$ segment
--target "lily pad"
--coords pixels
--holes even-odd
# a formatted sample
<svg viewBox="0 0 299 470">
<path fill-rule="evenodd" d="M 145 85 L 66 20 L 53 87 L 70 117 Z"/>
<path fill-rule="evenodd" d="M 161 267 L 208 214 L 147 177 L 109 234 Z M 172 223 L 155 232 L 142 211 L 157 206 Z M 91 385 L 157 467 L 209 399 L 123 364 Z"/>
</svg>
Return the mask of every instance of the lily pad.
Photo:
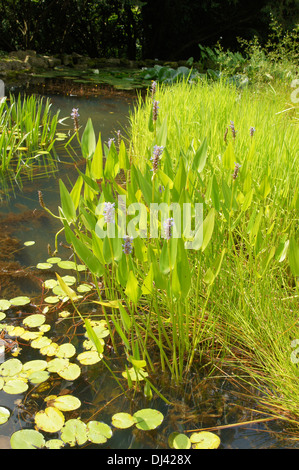
<svg viewBox="0 0 299 470">
<path fill-rule="evenodd" d="M 92 290 L 92 286 L 91 286 L 87 284 L 82 284 L 78 286 L 77 291 L 81 293 L 90 292 L 88 291 Z"/>
<path fill-rule="evenodd" d="M 28 377 L 29 381 L 34 384 L 38 384 L 46 381 L 49 377 L 50 376 L 48 371 L 42 370 L 44 371 L 36 371 L 31 373 Z"/>
<path fill-rule="evenodd" d="M 61 411 L 71 411 L 77 409 L 81 406 L 81 402 L 77 397 L 70 395 L 64 395 L 60 396 L 56 396 L 52 397 L 51 398 L 50 400 L 46 399 L 47 403 L 48 401 L 48 406 L 53 406 L 57 408 Z"/>
<path fill-rule="evenodd" d="M 76 353 L 76 349 L 73 344 L 69 343 L 64 343 L 58 347 L 56 352 L 55 355 L 60 358 L 69 358 L 73 357 Z"/>
<path fill-rule="evenodd" d="M 11 302 L 5 299 L 0 299 L 0 311 L 4 311 L 8 310 L 11 306 Z"/>
<path fill-rule="evenodd" d="M 48 263 L 38 263 L 36 266 L 37 269 L 45 270 L 50 269 L 53 265 L 54 264 Z"/>
<path fill-rule="evenodd" d="M 218 448 L 221 442 L 219 437 L 215 434 L 210 432 L 204 431 L 197 433 L 193 433 L 190 437 L 190 441 L 192 444 L 192 448 L 195 449 L 214 449 Z"/>
<path fill-rule="evenodd" d="M 72 446 L 79 445 L 83 445 L 87 440 L 87 432 L 85 423 L 78 419 L 69 419 L 65 424 L 61 430 L 61 437 L 62 441 Z"/>
<path fill-rule="evenodd" d="M 0 311 L 0 321 L 2 321 L 5 317 L 6 319 L 6 314 L 5 313 Z"/>
<path fill-rule="evenodd" d="M 24 241 L 24 246 L 31 246 L 35 244 L 35 241 L 26 241 L 25 243 Z"/>
<path fill-rule="evenodd" d="M 36 339 L 42 336 L 42 332 L 26 331 L 20 337 L 26 341 L 31 341 Z"/>
<path fill-rule="evenodd" d="M 94 364 L 98 362 L 102 359 L 103 355 L 99 355 L 97 351 L 95 350 L 90 350 L 80 353 L 77 357 L 78 360 L 81 364 L 86 365 L 90 365 Z"/>
<path fill-rule="evenodd" d="M 67 276 L 62 276 L 63 281 L 68 285 L 72 285 L 76 283 L 76 278 L 74 276 L 66 275 Z"/>
<path fill-rule="evenodd" d="M 8 359 L 8 360 L 1 364 L 0 367 L 0 375 L 4 377 L 12 377 L 22 371 L 23 365 L 21 361 L 17 359 Z"/>
<path fill-rule="evenodd" d="M 49 449 L 59 449 L 63 447 L 65 445 L 64 442 L 59 439 L 51 439 L 46 442 L 45 447 Z"/>
<path fill-rule="evenodd" d="M 112 432 L 111 428 L 107 424 L 97 421 L 89 421 L 86 426 L 87 436 L 90 441 L 94 443 L 100 444 L 104 443 L 112 436 Z"/>
<path fill-rule="evenodd" d="M 191 447 L 191 443 L 189 438 L 185 434 L 176 432 L 172 432 L 174 433 L 171 433 L 168 439 L 168 441 L 170 448 L 177 449 L 190 449 Z"/>
<path fill-rule="evenodd" d="M 52 257 L 47 259 L 47 263 L 54 264 L 55 264 L 61 261 L 61 258 L 59 257 Z"/>
<path fill-rule="evenodd" d="M 26 296 L 19 296 L 10 300 L 11 304 L 11 305 L 16 306 L 22 306 L 26 305 L 30 303 L 30 298 Z"/>
<path fill-rule="evenodd" d="M 143 409 L 136 412 L 133 416 L 136 420 L 136 426 L 138 429 L 145 430 L 151 430 L 157 428 L 162 422 L 164 418 L 163 414 L 159 411 L 154 409 L 148 408 L 147 409 Z"/>
<path fill-rule="evenodd" d="M 59 346 L 57 343 L 53 342 L 52 343 L 40 349 L 40 353 L 43 355 L 49 356 L 55 356 L 57 351 L 59 347 Z"/>
<path fill-rule="evenodd" d="M 58 371 L 57 372 L 59 376 L 66 380 L 72 381 L 79 377 L 81 373 L 81 371 L 80 367 L 76 364 L 70 363 L 68 366 Z"/>
<path fill-rule="evenodd" d="M 10 412 L 7 408 L 3 407 L 0 407 L 0 425 L 6 423 L 8 420 L 10 416 Z"/>
<path fill-rule="evenodd" d="M 33 360 L 26 362 L 23 366 L 23 371 L 27 372 L 30 374 L 33 372 L 45 370 L 47 366 L 47 362 L 44 360 L 36 359 L 38 360 Z"/>
<path fill-rule="evenodd" d="M 53 289 L 58 284 L 56 280 L 54 279 L 49 279 L 44 282 L 44 287 L 47 289 Z"/>
<path fill-rule="evenodd" d="M 46 318 L 45 315 L 41 314 L 33 314 L 27 317 L 23 320 L 23 324 L 27 326 L 32 328 L 40 326 L 45 323 Z"/>
<path fill-rule="evenodd" d="M 72 261 L 60 261 L 59 263 L 58 261 L 58 266 L 63 269 L 76 269 L 76 264 Z"/>
<path fill-rule="evenodd" d="M 28 385 L 24 380 L 16 378 L 13 378 L 9 380 L 4 384 L 3 389 L 6 393 L 11 394 L 19 394 L 23 393 L 28 390 Z"/>
<path fill-rule="evenodd" d="M 27 429 L 19 430 L 12 434 L 10 442 L 12 449 L 33 449 L 40 448 L 44 447 L 45 443 L 44 438 L 42 434 L 35 430 Z"/>
<path fill-rule="evenodd" d="M 137 420 L 132 415 L 128 413 L 120 412 L 121 413 L 117 413 L 112 416 L 112 423 L 114 427 L 122 429 L 126 429 L 134 425 L 134 423 L 135 425 Z"/>
<path fill-rule="evenodd" d="M 69 360 L 67 359 L 59 358 L 55 358 L 48 362 L 47 368 L 49 372 L 56 372 L 56 373 L 60 370 L 68 366 L 69 364 Z"/>
<path fill-rule="evenodd" d="M 33 347 L 35 349 L 40 349 L 51 344 L 52 340 L 49 338 L 45 336 L 40 336 L 39 338 L 35 339 L 31 342 L 31 347 Z"/>
<path fill-rule="evenodd" d="M 47 407 L 47 408 L 36 413 L 35 417 L 35 421 L 37 428 L 42 430 L 46 432 L 54 433 L 59 431 L 63 427 L 65 420 L 63 413 L 59 410 L 53 407 Z"/>
<path fill-rule="evenodd" d="M 54 304 L 59 302 L 60 301 L 60 297 L 58 296 L 49 296 L 47 297 L 43 300 L 47 303 Z"/>
</svg>

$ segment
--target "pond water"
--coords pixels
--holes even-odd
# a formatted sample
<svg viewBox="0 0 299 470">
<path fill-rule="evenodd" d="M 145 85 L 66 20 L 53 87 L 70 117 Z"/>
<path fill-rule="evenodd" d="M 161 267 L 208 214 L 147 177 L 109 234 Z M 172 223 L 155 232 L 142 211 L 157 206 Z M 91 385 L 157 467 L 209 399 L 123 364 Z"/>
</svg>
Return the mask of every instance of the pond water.
<svg viewBox="0 0 299 470">
<path fill-rule="evenodd" d="M 142 393 L 132 394 L 126 397 L 107 368 L 101 362 L 90 366 L 83 366 L 81 376 L 73 381 L 56 378 L 48 380 L 45 387 L 36 387 L 18 395 L 10 395 L 0 389 L 0 405 L 9 409 L 11 413 L 10 419 L 0 427 L 0 448 L 9 447 L 9 438 L 17 429 L 34 429 L 33 415 L 36 411 L 44 407 L 44 396 L 71 393 L 81 400 L 82 406 L 79 410 L 68 412 L 68 418 L 81 417 L 82 421 L 93 419 L 111 424 L 112 414 L 122 411 L 132 413 L 142 408 L 152 408 L 160 410 L 164 416 L 163 422 L 156 431 L 144 432 L 137 429 L 114 430 L 112 438 L 104 445 L 89 444 L 89 447 L 101 447 L 113 449 L 168 449 L 167 439 L 171 432 L 189 432 L 193 430 L 210 429 L 217 433 L 221 440 L 221 448 L 290 448 L 299 447 L 288 435 L 288 431 L 275 421 L 244 423 L 261 419 L 266 416 L 254 411 L 259 399 L 254 398 L 253 389 L 238 385 L 231 376 L 220 373 L 218 377 L 205 375 L 201 370 L 194 370 L 189 381 L 180 386 L 173 386 L 166 375 L 152 378 L 153 382 L 172 404 L 168 405 L 159 397 L 147 400 Z M 34 299 L 41 295 L 42 280 L 55 277 L 55 270 L 60 274 L 73 274 L 54 267 L 44 272 L 34 269 L 37 263 L 46 261 L 54 247 L 55 234 L 61 227 L 60 222 L 43 213 L 39 205 L 37 191 L 41 190 L 47 206 L 56 214 L 59 203 L 59 193 L 58 178 L 74 180 L 78 174 L 70 158 L 68 164 L 62 163 L 56 176 L 25 183 L 23 191 L 17 192 L 16 197 L 0 206 L 1 230 L 16 241 L 7 259 L 13 264 L 7 270 L 18 270 L 19 276 L 0 275 L 0 298 L 9 298 L 18 295 L 27 295 Z M 91 116 L 96 134 L 101 132 L 103 143 L 115 136 L 119 128 L 125 136 L 129 110 L 133 103 L 133 98 L 116 96 L 104 96 L 83 98 L 76 96 L 46 95 L 51 98 L 54 110 L 61 109 L 60 117 L 69 116 L 73 108 L 79 108 L 80 123 L 83 127 Z M 52 326 L 49 335 L 57 342 L 72 342 L 80 354 L 83 349 L 84 330 L 77 317 L 62 319 L 56 312 L 46 320 Z M 15 325 L 21 325 L 24 316 L 38 311 L 33 302 L 28 306 L 8 312 L 5 321 Z M 124 358 L 110 347 L 110 353 L 106 359 L 112 371 L 120 377 L 124 367 Z M 21 341 L 22 350 L 18 358 L 23 362 L 41 358 L 39 351 L 31 348 Z M 70 257 L 70 249 L 60 245 L 58 255 L 65 260 Z M 24 241 L 35 241 L 34 246 L 24 247 Z M 99 314 L 92 304 L 87 304 L 87 308 L 93 309 L 95 317 Z M 68 161 L 64 151 L 62 161 Z M 47 435 L 48 439 L 57 436 Z"/>
</svg>

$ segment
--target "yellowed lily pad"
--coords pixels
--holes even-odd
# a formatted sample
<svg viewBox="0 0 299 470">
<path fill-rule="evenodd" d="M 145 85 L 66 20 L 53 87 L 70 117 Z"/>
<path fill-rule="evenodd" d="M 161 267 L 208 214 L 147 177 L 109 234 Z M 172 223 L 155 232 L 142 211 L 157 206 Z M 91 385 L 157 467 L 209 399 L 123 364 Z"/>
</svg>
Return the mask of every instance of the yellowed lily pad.
<svg viewBox="0 0 299 470">
<path fill-rule="evenodd" d="M 33 449 L 40 448 L 44 447 L 45 443 L 44 438 L 42 434 L 35 430 L 29 429 L 25 429 L 23 430 L 19 430 L 12 434 L 11 439 L 11 445 L 12 449 Z"/>
<path fill-rule="evenodd" d="M 56 353 L 54 354 L 58 357 L 63 358 L 69 358 L 73 357 L 76 353 L 76 349 L 73 344 L 69 343 L 64 343 L 58 347 Z"/>
<path fill-rule="evenodd" d="M 28 384 L 23 380 L 19 378 L 13 378 L 9 380 L 4 384 L 3 389 L 6 393 L 11 394 L 20 394 L 25 392 L 28 388 Z"/>
<path fill-rule="evenodd" d="M 190 449 L 191 447 L 191 442 L 189 438 L 185 434 L 176 432 L 172 432 L 174 433 L 171 433 L 168 439 L 168 441 L 170 448 L 177 449 Z"/>
<path fill-rule="evenodd" d="M 48 406 L 53 406 L 62 411 L 71 411 L 77 409 L 81 406 L 81 402 L 77 397 L 70 395 L 64 395 L 60 396 L 51 396 L 44 400 L 48 402 Z"/>
<path fill-rule="evenodd" d="M 23 324 L 29 327 L 33 328 L 38 327 L 44 324 L 46 319 L 45 315 L 41 314 L 33 314 L 31 315 L 30 315 L 23 320 Z"/>
<path fill-rule="evenodd" d="M 11 304 L 11 305 L 16 306 L 22 306 L 26 305 L 30 303 L 30 298 L 26 296 L 18 296 L 20 297 L 16 297 L 10 300 Z"/>
<path fill-rule="evenodd" d="M 23 365 L 21 361 L 17 359 L 8 359 L 8 360 L 1 364 L 0 367 L 0 375 L 4 377 L 8 377 L 6 376 L 12 377 L 22 371 Z"/>
<path fill-rule="evenodd" d="M 0 311 L 4 311 L 9 309 L 11 306 L 12 305 L 11 302 L 5 299 L 0 299 Z"/>
<path fill-rule="evenodd" d="M 112 432 L 111 428 L 107 424 L 97 421 L 89 421 L 86 426 L 87 436 L 90 441 L 94 443 L 100 444 L 104 443 L 112 436 Z"/>
<path fill-rule="evenodd" d="M 0 406 L 0 425 L 6 423 L 8 420 L 10 416 L 10 412 L 7 408 L 3 407 Z"/>
<path fill-rule="evenodd" d="M 47 407 L 47 408 L 36 413 L 35 418 L 35 423 L 38 429 L 40 429 L 46 432 L 53 433 L 60 431 L 64 424 L 65 420 L 63 413 L 59 410 L 53 407 Z"/>
<path fill-rule="evenodd" d="M 215 434 L 210 432 L 204 431 L 197 433 L 193 433 L 190 437 L 190 441 L 192 444 L 192 448 L 197 449 L 214 449 L 218 448 L 221 442 L 219 437 Z"/>
<path fill-rule="evenodd" d="M 154 429 L 159 426 L 162 422 L 164 418 L 163 414 L 159 411 L 154 409 L 148 408 L 147 409 L 143 409 L 136 412 L 133 416 L 136 420 L 136 426 L 138 429 L 145 430 L 150 430 Z"/>
<path fill-rule="evenodd" d="M 69 363 L 70 364 L 66 367 L 62 369 L 57 371 L 58 375 L 66 380 L 68 380 L 72 381 L 79 377 L 81 373 L 81 369 L 80 368 L 77 364 Z"/>
<path fill-rule="evenodd" d="M 98 362 L 102 359 L 103 355 L 99 355 L 97 351 L 95 350 L 88 350 L 90 351 L 85 351 L 81 353 L 77 356 L 77 359 L 81 364 L 86 365 L 90 365 L 94 364 Z"/>
<path fill-rule="evenodd" d="M 112 423 L 116 428 L 125 429 L 130 427 L 136 424 L 136 418 L 134 418 L 131 414 L 122 412 L 118 413 L 117 413 L 112 416 Z"/>
<path fill-rule="evenodd" d="M 61 430 L 61 437 L 62 441 L 72 446 L 79 445 L 83 445 L 87 440 L 87 432 L 85 423 L 78 419 L 69 419 L 65 424 Z"/>
</svg>

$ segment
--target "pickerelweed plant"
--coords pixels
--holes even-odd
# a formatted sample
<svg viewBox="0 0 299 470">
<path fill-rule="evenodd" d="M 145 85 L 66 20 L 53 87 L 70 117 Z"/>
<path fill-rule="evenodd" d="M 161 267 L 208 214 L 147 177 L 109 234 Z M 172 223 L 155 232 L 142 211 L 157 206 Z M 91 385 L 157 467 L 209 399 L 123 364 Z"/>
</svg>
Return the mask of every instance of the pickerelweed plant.
<svg viewBox="0 0 299 470">
<path fill-rule="evenodd" d="M 45 100 L 34 96 L 28 97 L 19 95 L 17 98 L 12 95 L 0 100 L 0 198 L 10 190 L 14 190 L 15 185 L 22 188 L 22 178 L 26 177 L 30 179 L 40 177 L 38 176 L 52 174 L 57 168 L 58 157 L 55 151 L 54 144 L 56 140 L 66 140 L 66 134 L 57 131 L 57 126 L 62 123 L 64 119 L 59 119 L 59 111 L 55 114 L 51 113 L 51 104 L 49 99 Z"/>
<path fill-rule="evenodd" d="M 116 331 L 122 342 L 129 360 L 141 375 L 148 371 L 169 370 L 173 378 L 179 381 L 191 368 L 194 361 L 214 360 L 220 344 L 226 348 L 230 337 L 224 326 L 232 317 L 224 314 L 220 303 L 229 296 L 235 311 L 249 313 L 246 292 L 254 291 L 257 299 L 269 273 L 274 273 L 293 289 L 298 271 L 298 248 L 295 229 L 295 213 L 298 208 L 298 174 L 296 170 L 295 137 L 288 127 L 293 124 L 292 115 L 280 114 L 275 100 L 269 102 L 270 117 L 262 118 L 259 99 L 254 101 L 246 89 L 241 97 L 235 87 L 219 82 L 212 86 L 204 83 L 190 86 L 185 83 L 149 94 L 142 108 L 138 108 L 133 123 L 130 155 L 122 140 L 118 146 L 112 140 L 109 147 L 96 140 L 91 120 L 87 124 L 81 140 L 82 153 L 86 160 L 86 173 L 81 172 L 71 191 L 60 180 L 61 202 L 59 216 L 63 222 L 66 240 L 71 244 L 76 254 L 92 273 L 96 287 L 101 277 L 103 289 L 98 288 L 98 296 L 109 328 Z M 150 226 L 154 209 L 160 211 L 156 227 Z M 193 239 L 186 227 L 186 221 L 195 229 Z M 245 115 L 243 99 L 250 104 L 250 112 Z M 290 318 L 286 316 L 283 331 L 291 327 Z M 269 161 L 274 152 L 279 154 L 279 160 Z M 119 345 L 111 333 L 115 349 Z M 237 315 L 232 321 L 239 324 Z M 179 221 L 178 213 L 185 215 Z M 202 220 L 199 214 L 202 207 Z"/>
</svg>

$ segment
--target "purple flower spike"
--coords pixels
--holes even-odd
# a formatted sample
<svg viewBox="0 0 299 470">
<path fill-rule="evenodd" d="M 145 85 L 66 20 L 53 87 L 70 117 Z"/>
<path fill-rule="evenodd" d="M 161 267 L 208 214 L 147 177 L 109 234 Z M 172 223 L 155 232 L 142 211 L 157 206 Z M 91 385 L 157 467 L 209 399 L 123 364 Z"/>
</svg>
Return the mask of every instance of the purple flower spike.
<svg viewBox="0 0 299 470">
<path fill-rule="evenodd" d="M 123 251 L 126 255 L 131 254 L 132 250 L 132 246 L 133 238 L 134 237 L 124 236 L 124 244 L 122 244 L 123 250 Z"/>
<path fill-rule="evenodd" d="M 158 169 L 158 165 L 160 160 L 160 157 L 164 149 L 164 147 L 162 146 L 155 145 L 153 151 L 153 155 L 151 158 L 151 159 L 153 163 L 153 171 L 154 175 L 156 173 Z"/>
<path fill-rule="evenodd" d="M 78 110 L 80 109 L 78 108 L 73 108 L 72 111 L 71 116 L 74 122 L 74 130 L 77 131 L 79 130 L 79 119 L 78 121 L 79 115 L 80 117 Z"/>
<path fill-rule="evenodd" d="M 164 238 L 168 239 L 169 241 L 172 236 L 172 226 L 174 225 L 174 221 L 173 218 L 169 218 L 165 220 L 163 224 L 164 230 Z"/>
<path fill-rule="evenodd" d="M 104 209 L 103 213 L 105 222 L 108 223 L 114 223 L 115 219 L 115 203 L 105 202 L 104 205 Z"/>
</svg>

